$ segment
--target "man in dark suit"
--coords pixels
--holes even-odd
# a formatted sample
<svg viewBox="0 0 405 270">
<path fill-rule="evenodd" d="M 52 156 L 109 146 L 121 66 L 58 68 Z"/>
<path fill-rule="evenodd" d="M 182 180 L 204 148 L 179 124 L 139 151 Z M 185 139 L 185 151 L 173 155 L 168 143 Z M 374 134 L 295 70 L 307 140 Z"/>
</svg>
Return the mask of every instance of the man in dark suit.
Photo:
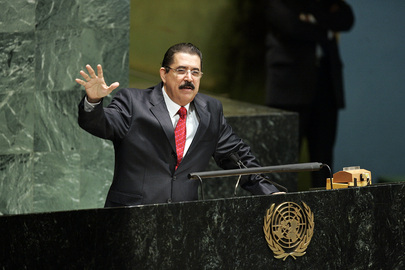
<svg viewBox="0 0 405 270">
<path fill-rule="evenodd" d="M 268 33 L 266 41 L 267 49 L 267 93 L 266 104 L 272 107 L 298 112 L 300 124 L 300 144 L 303 138 L 307 138 L 310 161 L 333 165 L 333 150 L 336 136 L 338 115 L 338 110 L 344 107 L 344 92 L 343 87 L 342 64 L 338 51 L 337 36 L 337 31 L 348 31 L 354 23 L 354 17 L 351 7 L 342 0 L 268 0 L 266 11 Z M 330 176 L 323 171 L 313 173 L 312 187 L 324 187 L 326 183 L 326 177 Z"/>
<path fill-rule="evenodd" d="M 97 65 L 97 74 L 88 64 L 86 67 L 89 75 L 83 71 L 79 72 L 85 80 L 76 79 L 76 82 L 84 86 L 86 90 L 86 97 L 79 103 L 79 125 L 93 135 L 113 141 L 115 152 L 115 167 L 113 181 L 107 196 L 105 207 L 198 200 L 199 181 L 187 179 L 189 173 L 205 170 L 212 156 L 222 169 L 235 169 L 238 165 L 228 157 L 232 153 L 237 153 L 246 167 L 256 167 L 260 165 L 251 153 L 249 148 L 232 130 L 225 120 L 221 103 L 214 98 L 198 93 L 202 71 L 202 55 L 198 48 L 189 43 L 182 43 L 173 46 L 166 52 L 160 70 L 161 83 L 148 89 L 122 89 L 117 92 L 112 101 L 105 109 L 102 105 L 102 99 L 119 86 L 117 82 L 109 86 L 105 83 L 101 66 Z M 244 176 L 240 186 L 254 194 L 270 194 L 279 192 L 277 188 L 260 175 Z"/>
</svg>

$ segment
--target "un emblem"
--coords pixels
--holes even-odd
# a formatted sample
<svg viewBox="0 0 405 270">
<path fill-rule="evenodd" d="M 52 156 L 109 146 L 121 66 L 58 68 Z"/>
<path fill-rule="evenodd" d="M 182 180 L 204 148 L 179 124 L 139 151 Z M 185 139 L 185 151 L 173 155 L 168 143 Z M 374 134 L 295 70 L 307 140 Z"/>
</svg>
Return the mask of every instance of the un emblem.
<svg viewBox="0 0 405 270">
<path fill-rule="evenodd" d="M 268 210 L 264 219 L 264 224 L 263 228 L 266 240 L 269 247 L 273 252 L 275 258 L 285 260 L 290 256 L 296 259 L 296 257 L 304 255 L 313 235 L 314 223 L 314 216 L 309 207 L 302 201 L 303 209 L 297 204 L 293 202 L 285 202 L 276 207 L 273 203 Z"/>
</svg>

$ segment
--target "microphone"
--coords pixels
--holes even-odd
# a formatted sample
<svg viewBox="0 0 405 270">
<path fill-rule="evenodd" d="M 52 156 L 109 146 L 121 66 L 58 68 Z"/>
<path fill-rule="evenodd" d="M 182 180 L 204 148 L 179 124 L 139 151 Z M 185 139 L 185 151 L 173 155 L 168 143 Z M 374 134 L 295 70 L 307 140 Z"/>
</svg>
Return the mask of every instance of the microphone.
<svg viewBox="0 0 405 270">
<path fill-rule="evenodd" d="M 236 152 L 231 152 L 228 156 L 230 160 L 231 160 L 236 163 L 239 167 L 241 170 L 243 166 L 243 168 L 248 169 L 241 160 L 239 156 Z M 288 189 L 264 177 L 263 177 L 264 179 L 273 185 L 282 190 L 286 192 L 288 192 Z M 234 192 L 234 196 L 236 196 L 237 188 L 238 186 L 242 175 L 239 175 L 239 177 L 235 186 Z M 256 174 L 256 176 L 259 176 L 259 174 Z"/>
<path fill-rule="evenodd" d="M 235 152 L 231 152 L 228 156 L 228 158 L 235 162 L 240 168 L 243 167 L 245 167 L 246 169 L 246 167 L 242 162 L 240 159 L 239 155 Z"/>
</svg>

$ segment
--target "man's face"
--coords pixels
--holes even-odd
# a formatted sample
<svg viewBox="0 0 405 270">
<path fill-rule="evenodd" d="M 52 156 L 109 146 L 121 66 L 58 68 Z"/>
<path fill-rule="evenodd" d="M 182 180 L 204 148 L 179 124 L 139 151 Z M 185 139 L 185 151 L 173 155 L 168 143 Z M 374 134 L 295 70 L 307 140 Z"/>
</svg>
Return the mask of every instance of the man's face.
<svg viewBox="0 0 405 270">
<path fill-rule="evenodd" d="M 176 73 L 174 69 L 178 69 L 180 68 L 192 71 L 192 70 L 196 70 L 201 71 L 200 61 L 200 57 L 197 55 L 185 53 L 175 53 L 173 58 L 173 62 L 170 66 L 171 69 L 166 73 L 164 66 L 160 70 L 160 75 L 162 80 L 164 84 L 164 88 L 169 97 L 176 103 L 181 106 L 185 106 L 192 101 L 198 92 L 199 88 L 200 82 L 201 77 L 197 77 L 193 76 L 190 72 L 186 72 L 186 74 L 181 75 Z"/>
</svg>

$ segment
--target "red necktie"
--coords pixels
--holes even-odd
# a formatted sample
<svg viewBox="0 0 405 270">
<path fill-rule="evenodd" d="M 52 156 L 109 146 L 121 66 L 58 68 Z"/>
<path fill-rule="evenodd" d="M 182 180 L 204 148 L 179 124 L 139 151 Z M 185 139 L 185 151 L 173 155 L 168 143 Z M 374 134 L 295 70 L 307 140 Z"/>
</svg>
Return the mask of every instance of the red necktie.
<svg viewBox="0 0 405 270">
<path fill-rule="evenodd" d="M 176 170 L 179 165 L 183 157 L 186 139 L 186 122 L 187 110 L 185 107 L 181 107 L 178 112 L 180 116 L 180 118 L 176 126 L 175 131 L 175 137 L 176 147 L 177 159 Z"/>
</svg>

